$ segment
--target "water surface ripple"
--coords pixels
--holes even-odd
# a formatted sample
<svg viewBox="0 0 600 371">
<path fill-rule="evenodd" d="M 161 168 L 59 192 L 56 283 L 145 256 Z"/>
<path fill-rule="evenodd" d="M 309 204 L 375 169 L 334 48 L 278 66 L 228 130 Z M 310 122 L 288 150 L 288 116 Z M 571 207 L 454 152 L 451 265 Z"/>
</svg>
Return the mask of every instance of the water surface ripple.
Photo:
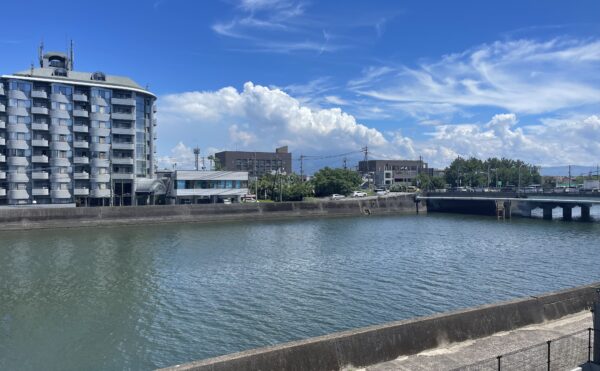
<svg viewBox="0 0 600 371">
<path fill-rule="evenodd" d="M 257 347 L 359 327 L 550 291 L 597 281 L 600 276 L 600 223 L 585 223 L 518 219 L 502 223 L 490 218 L 446 215 L 314 219 L 202 225 L 191 224 L 87 229 L 0 232 L 0 369 L 82 370 L 150 369 Z"/>
</svg>

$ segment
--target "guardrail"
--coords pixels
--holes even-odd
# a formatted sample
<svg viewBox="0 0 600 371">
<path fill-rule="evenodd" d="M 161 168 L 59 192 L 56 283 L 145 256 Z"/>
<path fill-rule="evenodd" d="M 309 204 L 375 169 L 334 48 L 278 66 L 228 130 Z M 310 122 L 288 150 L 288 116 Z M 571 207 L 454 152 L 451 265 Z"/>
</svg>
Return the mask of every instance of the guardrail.
<svg viewBox="0 0 600 371">
<path fill-rule="evenodd" d="M 521 349 L 468 365 L 453 369 L 452 371 L 470 371 L 535 370 L 572 370 L 579 366 L 593 362 L 593 336 L 594 329 L 588 328 L 589 329 L 579 331 Z"/>
</svg>

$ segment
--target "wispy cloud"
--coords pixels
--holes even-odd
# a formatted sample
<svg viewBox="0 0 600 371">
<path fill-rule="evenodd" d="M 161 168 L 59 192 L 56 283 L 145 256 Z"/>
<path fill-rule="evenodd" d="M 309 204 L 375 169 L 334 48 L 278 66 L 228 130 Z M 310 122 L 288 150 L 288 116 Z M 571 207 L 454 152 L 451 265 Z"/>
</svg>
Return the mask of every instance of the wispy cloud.
<svg viewBox="0 0 600 371">
<path fill-rule="evenodd" d="M 523 114 L 538 114 L 587 105 L 600 103 L 600 76 L 594 72 L 600 70 L 600 40 L 576 40 L 563 38 L 542 42 L 531 40 L 508 41 L 482 45 L 464 52 L 445 56 L 436 62 L 423 63 L 416 67 L 383 65 L 365 69 L 361 77 L 350 81 L 347 85 L 351 91 L 374 100 L 397 104 L 397 108 L 403 109 L 412 114 L 420 112 L 433 114 L 441 108 L 445 111 L 461 109 L 467 107 L 496 107 Z"/>
<path fill-rule="evenodd" d="M 231 50 L 242 51 L 284 53 L 311 51 L 319 54 L 336 51 L 347 47 L 347 45 L 336 43 L 334 35 L 326 29 L 326 24 L 314 20 L 306 15 L 307 3 L 297 0 L 240 0 L 235 7 L 234 16 L 231 20 L 217 22 L 212 25 L 212 30 L 220 36 L 243 41 L 243 46 L 234 46 Z"/>
</svg>

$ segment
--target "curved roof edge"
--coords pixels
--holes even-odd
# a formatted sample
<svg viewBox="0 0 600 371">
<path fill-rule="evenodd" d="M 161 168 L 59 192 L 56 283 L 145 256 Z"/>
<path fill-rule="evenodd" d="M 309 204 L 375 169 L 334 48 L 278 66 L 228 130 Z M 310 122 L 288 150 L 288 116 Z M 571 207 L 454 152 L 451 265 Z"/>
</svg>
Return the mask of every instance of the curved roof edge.
<svg viewBox="0 0 600 371">
<path fill-rule="evenodd" d="M 84 81 L 66 78 L 62 78 L 54 77 L 51 78 L 47 77 L 41 77 L 33 76 L 26 74 L 21 74 L 18 73 L 10 75 L 2 75 L 1 78 L 12 79 L 24 79 L 34 81 L 48 82 L 52 82 L 64 84 L 69 84 L 87 86 L 93 87 L 102 86 L 109 88 L 118 89 L 129 90 L 146 94 L 150 95 L 155 98 L 158 98 L 155 94 L 151 92 L 141 88 L 101 81 L 89 80 L 91 81 Z"/>
</svg>

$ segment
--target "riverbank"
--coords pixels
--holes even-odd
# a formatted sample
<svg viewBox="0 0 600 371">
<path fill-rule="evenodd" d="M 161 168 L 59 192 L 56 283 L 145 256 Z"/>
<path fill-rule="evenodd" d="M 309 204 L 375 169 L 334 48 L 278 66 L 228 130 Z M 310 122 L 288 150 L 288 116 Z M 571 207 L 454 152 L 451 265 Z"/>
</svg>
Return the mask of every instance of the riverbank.
<svg viewBox="0 0 600 371">
<path fill-rule="evenodd" d="M 392 197 L 383 197 L 337 201 L 299 202 L 227 204 L 174 205 L 125 207 L 37 208 L 12 208 L 0 209 L 0 224 L 3 230 L 14 230 L 108 226 L 190 222 L 203 223 L 222 221 L 264 220 L 287 218 L 342 216 L 362 216 L 426 212 L 426 207 L 416 205 L 414 195 L 401 195 Z"/>
<path fill-rule="evenodd" d="M 363 367 L 393 360 L 399 357 L 417 354 L 427 350 L 454 343 L 459 343 L 554 320 L 573 314 L 580 313 L 590 308 L 596 296 L 596 290 L 600 283 L 588 285 L 532 297 L 445 313 L 435 315 L 352 330 L 289 343 L 246 351 L 162 369 L 166 371 L 184 371 L 275 370 L 336 370 Z"/>
</svg>

